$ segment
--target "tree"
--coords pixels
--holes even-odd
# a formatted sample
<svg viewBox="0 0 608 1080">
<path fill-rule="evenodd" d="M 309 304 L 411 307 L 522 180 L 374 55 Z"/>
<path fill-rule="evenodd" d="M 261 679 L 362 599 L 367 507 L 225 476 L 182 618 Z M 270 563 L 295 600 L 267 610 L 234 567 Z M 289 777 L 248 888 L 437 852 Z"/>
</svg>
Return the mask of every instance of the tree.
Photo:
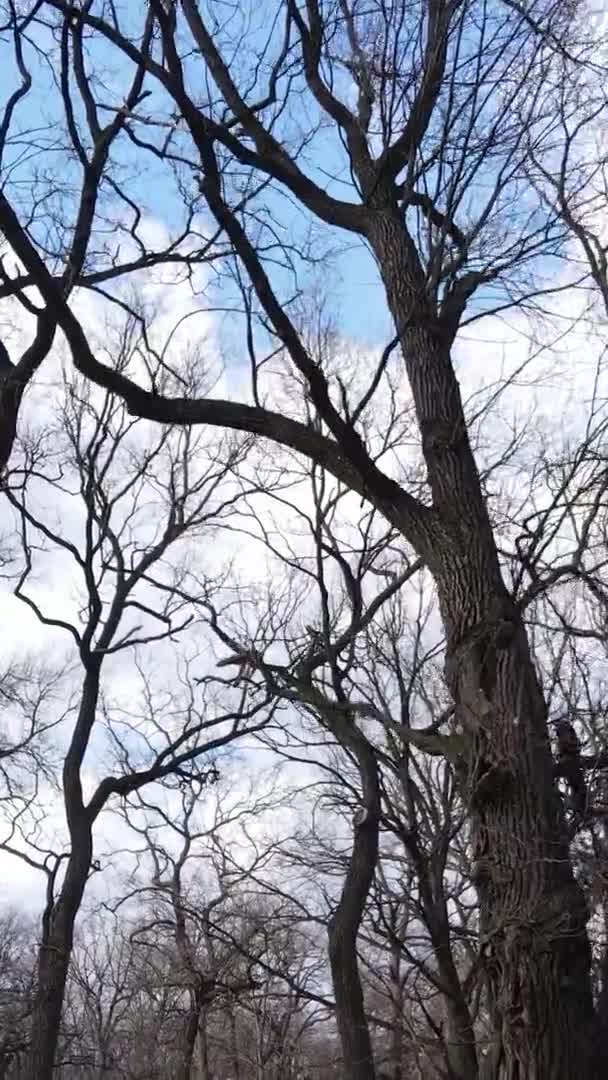
<svg viewBox="0 0 608 1080">
<path fill-rule="evenodd" d="M 15 815 L 20 842 L 3 843 L 4 848 L 45 872 L 47 884 L 32 1019 L 31 1076 L 51 1077 L 76 920 L 89 875 L 100 867 L 93 854 L 94 825 L 110 799 L 124 798 L 151 782 L 196 783 L 201 791 L 217 774 L 207 755 L 266 722 L 268 700 L 237 692 L 217 698 L 209 677 L 198 688 L 191 671 L 199 650 L 192 639 L 173 684 L 161 690 L 146 671 L 146 650 L 177 642 L 193 621 L 192 596 L 213 589 L 212 579 L 200 580 L 194 561 L 189 569 L 185 539 L 214 528 L 239 495 L 229 483 L 220 491 L 219 484 L 247 449 L 237 445 L 205 448 L 187 432 L 143 431 L 117 399 L 67 383 L 51 435 L 53 451 L 42 457 L 27 444 L 6 481 L 5 497 L 13 509 L 21 550 L 14 593 L 43 624 L 69 635 L 80 682 L 76 700 L 67 711 L 62 732 L 65 748 L 59 772 L 67 836 L 63 845 L 44 833 L 44 804 L 36 803 Z M 65 612 L 65 601 L 41 601 L 31 583 L 53 557 L 63 557 L 65 581 L 72 582 L 77 601 Z M 120 701 L 111 689 L 117 657 L 134 656 L 133 674 L 140 684 L 140 694 Z M 99 731 L 104 731 L 113 760 L 105 771 Z M 169 554 L 181 545 L 179 559 L 173 564 Z"/>
<path fill-rule="evenodd" d="M 0 929 L 2 945 L 0 955 L 0 1075 L 3 1080 L 11 1075 L 12 1067 L 26 1056 L 28 1045 L 28 1030 L 34 990 L 34 942 L 31 924 L 14 911 L 3 913 Z"/>
<path fill-rule="evenodd" d="M 439 0 L 408 4 L 339 2 L 242 6 L 234 17 L 214 6 L 207 22 L 194 0 L 169 8 L 158 0 L 123 11 L 92 2 L 80 7 L 53 0 L 22 13 L 9 3 L 6 15 L 23 81 L 6 110 L 5 137 L 31 81 L 22 59 L 31 26 L 61 43 L 62 99 L 73 156 L 93 191 L 112 182 L 105 148 L 110 135 L 130 141 L 138 160 L 164 164 L 186 189 L 185 207 L 205 204 L 233 274 L 246 288 L 253 404 L 155 392 L 97 356 L 69 299 L 67 282 L 90 286 L 81 262 L 65 256 L 66 209 L 58 241 L 46 225 L 53 219 L 50 188 L 31 222 L 5 188 L 0 197 L 0 225 L 21 269 L 5 290 L 32 310 L 27 290 L 34 284 L 43 306 L 37 310 L 36 364 L 40 337 L 61 327 L 77 370 L 124 399 L 130 412 L 161 422 L 231 427 L 264 436 L 309 457 L 370 503 L 429 568 L 437 594 L 445 633 L 445 671 L 460 743 L 458 774 L 472 832 L 485 966 L 503 1077 L 592 1075 L 589 1049 L 598 1033 L 593 1004 L 586 904 L 573 872 L 563 807 L 554 784 L 547 713 L 520 605 L 510 587 L 470 436 L 453 359 L 455 336 L 467 319 L 532 301 L 595 277 L 593 262 L 555 278 L 569 251 L 571 197 L 537 197 L 565 140 L 554 87 L 566 87 L 570 124 L 590 129 L 604 107 L 603 47 L 585 31 L 586 3 Z M 368 247 L 376 264 L 395 333 L 357 399 L 323 361 L 313 358 L 290 307 L 289 274 L 298 268 L 294 242 L 276 240 L 285 198 L 319 228 L 339 229 Z M 380 464 L 366 441 L 363 422 L 397 345 L 402 354 L 415 412 L 427 483 L 415 495 Z M 265 406 L 273 388 L 257 355 L 265 333 L 288 360 L 300 391 L 288 415 Z M 3 358 L 5 430 L 11 430 L 22 386 L 33 365 L 29 352 L 13 372 Z M 123 105 L 117 107 L 94 74 L 110 55 L 133 77 Z M 86 114 L 88 152 L 70 92 L 72 70 Z M 142 110 L 143 83 L 154 87 L 153 108 Z M 361 826 L 370 845 L 376 825 L 375 812 Z M 328 131 L 334 137 L 328 161 L 318 148 Z M 102 106 L 115 117 L 107 130 L 98 121 Z M 102 221 L 87 217 L 86 241 Z M 16 191 L 20 162 L 12 155 Z M 114 260 L 100 257 L 102 275 Z M 272 266 L 277 246 L 284 264 Z"/>
<path fill-rule="evenodd" d="M 198 1072 L 194 1057 L 198 1046 L 201 1080 L 210 1080 L 214 1015 L 238 1010 L 240 999 L 258 988 L 254 973 L 258 931 L 257 915 L 250 932 L 244 919 L 244 942 L 230 941 L 230 927 L 239 923 L 239 905 L 243 903 L 248 876 L 271 857 L 272 846 L 258 854 L 253 850 L 250 864 L 237 866 L 229 848 L 252 847 L 247 827 L 248 823 L 259 831 L 266 816 L 286 806 L 285 794 L 273 795 L 275 773 L 264 786 L 260 776 L 236 800 L 225 783 L 216 787 L 201 819 L 204 785 L 195 783 L 181 792 L 178 804 L 165 808 L 147 802 L 140 793 L 133 805 L 123 808 L 130 827 L 145 843 L 137 861 L 147 861 L 151 881 L 130 889 L 123 901 L 131 906 L 137 898 L 138 908 L 132 940 L 138 950 L 143 950 L 151 966 L 165 968 L 184 1000 L 174 1070 L 177 1080 L 191 1080 Z M 240 863 L 246 860 L 241 850 Z"/>
<path fill-rule="evenodd" d="M 126 879 L 117 885 L 116 899 L 89 913 L 75 940 L 58 1062 L 58 1076 L 98 1077 L 165 1078 L 177 1075 L 199 1080 L 255 1075 L 261 1080 L 300 1080 L 310 1059 L 310 1043 L 328 1010 L 314 1001 L 313 990 L 326 977 L 322 953 L 298 925 L 297 908 L 281 898 L 269 896 L 260 886 L 260 874 L 271 869 L 281 846 L 274 839 L 276 812 L 289 809 L 277 769 L 254 778 L 241 790 L 242 758 L 225 765 L 222 778 L 201 799 L 202 790 L 161 791 L 152 787 L 130 799 L 125 812 L 133 838 Z"/>
<path fill-rule="evenodd" d="M 371 512 L 354 519 L 348 493 L 316 468 L 293 492 L 279 496 L 284 510 L 288 500 L 294 519 L 278 538 L 271 528 L 272 513 L 259 509 L 249 528 L 272 553 L 278 567 L 270 569 L 272 622 L 245 616 L 241 627 L 212 612 L 211 626 L 234 654 L 222 663 L 237 663 L 246 655 L 275 697 L 294 704 L 301 718 L 312 717 L 326 734 L 306 722 L 295 729 L 290 717 L 284 723 L 284 744 L 272 732 L 271 743 L 296 762 L 311 754 L 322 775 L 326 772 L 329 794 L 321 789 L 313 820 L 327 812 L 343 823 L 352 846 L 348 854 L 318 827 L 305 831 L 297 859 L 314 878 L 314 867 L 324 867 L 320 890 L 328 890 L 327 876 L 337 878 L 336 893 L 329 891 L 328 910 L 317 917 L 327 928 L 336 1017 L 349 1076 L 369 1076 L 378 1058 L 372 1047 L 371 1027 L 378 1023 L 398 1041 L 403 995 L 371 1012 L 365 1000 L 360 957 L 361 929 L 374 950 L 367 969 L 378 971 L 378 955 L 388 949 L 389 971 L 400 962 L 402 948 L 409 966 L 414 962 L 402 936 L 416 920 L 436 965 L 419 963 L 426 985 L 443 998 L 447 1026 L 441 1042 L 448 1070 L 477 1076 L 476 1036 L 465 984 L 470 978 L 458 974 L 448 909 L 466 885 L 449 854 L 463 822 L 451 771 L 423 763 L 427 753 L 454 759 L 459 737 L 438 733 L 452 713 L 443 701 L 435 659 L 441 646 L 427 632 L 431 613 L 418 562 L 398 569 L 392 547 L 396 538 Z M 413 618 L 408 587 L 420 589 L 417 620 Z M 399 425 L 388 423 L 381 431 L 397 436 Z M 288 570 L 281 596 L 280 563 Z M 247 639 L 247 624 L 257 628 L 254 639 Z M 294 892 L 301 898 L 306 890 L 303 881 Z M 403 864 L 410 864 L 407 883 L 403 879 Z M 303 558 L 308 532 L 310 554 Z M 375 930 L 369 930 L 369 906 Z M 377 590 L 377 579 L 388 582 Z M 317 759 L 320 738 L 323 754 Z"/>
<path fill-rule="evenodd" d="M 466 804 L 453 782 L 462 750 L 461 736 L 450 727 L 452 712 L 440 687 L 441 641 L 418 564 L 400 569 L 394 535 L 373 516 L 350 504 L 348 493 L 317 467 L 309 478 L 292 465 L 292 475 L 303 480 L 280 499 L 284 526 L 278 532 L 273 512 L 258 506 L 242 530 L 259 540 L 273 556 L 269 577 L 273 582 L 267 617 L 250 615 L 228 626 L 225 619 L 211 619 L 238 669 L 246 656 L 249 673 L 256 667 L 273 693 L 296 704 L 330 732 L 329 743 L 343 749 L 327 772 L 342 779 L 330 801 L 332 815 L 355 815 L 353 860 L 357 859 L 361 807 L 360 780 L 345 770 L 353 738 L 366 749 L 381 797 L 380 833 L 394 837 L 393 852 L 382 851 L 386 866 L 370 900 L 351 878 L 345 853 L 336 862 L 338 878 L 346 876 L 343 898 L 358 903 L 358 923 L 348 948 L 348 964 L 338 965 L 338 974 L 357 970 L 357 937 L 366 904 L 376 911 L 370 971 L 378 972 L 378 924 L 387 926 L 387 941 L 419 975 L 416 982 L 424 1016 L 417 1032 L 429 1051 L 422 1071 L 438 1068 L 441 1053 L 449 1072 L 493 1076 L 500 1067 L 501 1045 L 491 1034 L 491 1010 L 485 994 L 483 943 L 478 951 L 478 927 L 471 915 L 470 883 L 485 865 L 474 861 L 463 820 Z M 501 533 L 517 599 L 533 628 L 545 619 L 545 599 L 554 613 L 550 634 L 534 632 L 534 645 L 553 719 L 569 714 L 575 722 L 579 710 L 561 682 L 564 649 L 574 646 L 567 606 L 572 600 L 572 578 L 589 588 L 587 604 L 601 584 L 606 552 L 597 511 L 605 481 L 594 437 L 602 439 L 604 406 L 591 400 L 587 425 L 591 440 L 583 440 L 574 456 L 552 462 L 548 443 L 543 448 L 541 473 L 524 437 L 527 428 L 495 438 L 484 472 L 485 483 L 493 477 L 493 515 L 521 527 L 508 486 L 501 490 L 517 454 L 517 503 L 532 511 L 522 536 Z M 372 1053 L 368 1027 L 388 1015 L 385 997 L 379 1010 L 348 994 L 344 1008 L 337 983 L 336 1008 L 346 1030 L 367 1043 L 355 1066 L 344 1050 L 351 1074 L 379 1063 L 383 1050 Z M 403 423 L 377 405 L 373 424 L 365 433 L 373 446 L 380 429 L 387 445 L 404 445 Z M 286 746 L 297 761 L 306 758 L 308 744 L 318 746 L 319 732 L 305 727 L 308 737 L 289 720 L 285 725 Z M 578 635 L 606 638 L 592 606 L 580 606 Z M 307 867 L 328 867 L 327 840 L 318 850 L 308 835 L 303 846 Z M 487 390 L 497 422 L 496 401 L 508 393 L 509 379 Z M 588 828 L 590 819 L 577 813 L 568 825 L 569 835 Z M 474 397 L 477 418 L 486 411 L 479 390 Z M 565 774 L 558 739 L 555 776 Z M 341 368 L 346 385 L 356 386 L 356 373 Z M 390 926 L 403 916 L 405 940 Z M 377 855 L 367 861 L 369 891 Z M 404 856 L 412 871 L 408 882 L 403 879 Z M 434 756 L 435 766 L 426 766 L 420 754 Z M 589 812 L 603 813 L 601 806 L 589 801 Z M 593 754 L 589 763 L 596 770 L 602 760 Z M 389 584 L 378 591 L 374 583 L 384 578 Z M 420 597 L 413 596 L 407 582 L 414 582 Z M 536 508 L 543 523 L 535 528 Z M 378 1001 L 378 978 L 372 980 Z M 365 921 L 364 941 L 371 936 Z M 429 1001 L 436 1018 L 429 1020 Z"/>
</svg>

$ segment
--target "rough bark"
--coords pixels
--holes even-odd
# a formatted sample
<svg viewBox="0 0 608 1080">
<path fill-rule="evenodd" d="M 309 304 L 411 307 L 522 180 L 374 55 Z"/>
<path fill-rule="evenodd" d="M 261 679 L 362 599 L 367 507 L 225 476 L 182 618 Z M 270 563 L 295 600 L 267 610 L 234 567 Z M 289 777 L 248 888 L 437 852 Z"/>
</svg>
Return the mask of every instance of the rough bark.
<svg viewBox="0 0 608 1080">
<path fill-rule="evenodd" d="M 468 435 L 457 379 L 450 358 L 450 338 L 427 302 L 415 250 L 396 209 L 377 213 L 368 234 L 380 265 L 391 313 L 402 334 L 403 355 L 414 400 L 436 517 L 436 541 L 427 555 L 437 588 L 446 635 L 446 677 L 455 702 L 457 724 L 469 737 L 469 752 L 462 768 L 463 791 L 470 807 L 476 862 L 476 882 L 480 903 L 481 941 L 491 999 L 501 1020 L 504 1080 L 558 1080 L 585 1075 L 584 1054 L 593 1017 L 586 903 L 572 872 L 561 802 L 553 784 L 553 768 L 546 721 L 546 708 L 529 650 L 525 629 L 502 579 L 497 552 Z"/>
</svg>

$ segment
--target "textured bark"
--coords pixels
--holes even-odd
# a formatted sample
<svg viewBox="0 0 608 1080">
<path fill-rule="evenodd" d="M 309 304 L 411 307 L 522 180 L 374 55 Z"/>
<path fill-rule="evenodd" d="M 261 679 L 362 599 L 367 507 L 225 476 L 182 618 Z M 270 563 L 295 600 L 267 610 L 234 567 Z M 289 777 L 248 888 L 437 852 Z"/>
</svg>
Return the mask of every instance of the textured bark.
<svg viewBox="0 0 608 1080">
<path fill-rule="evenodd" d="M 481 939 L 491 1000 L 500 1019 L 502 1051 L 501 1078 L 509 1080 L 557 1080 L 588 1075 L 585 1053 L 593 1017 L 586 903 L 572 873 L 561 802 L 555 790 L 544 703 L 529 650 L 525 629 L 502 580 L 497 552 L 466 427 L 458 384 L 450 358 L 450 336 L 428 303 L 414 246 L 396 209 L 377 212 L 368 234 L 381 268 L 391 313 L 402 336 L 403 354 L 414 399 L 436 517 L 436 539 L 427 556 L 436 584 L 446 635 L 446 677 L 455 702 L 457 723 L 468 739 L 470 749 L 461 774 L 463 791 L 470 807 L 476 857 L 475 874 L 480 903 Z"/>
</svg>

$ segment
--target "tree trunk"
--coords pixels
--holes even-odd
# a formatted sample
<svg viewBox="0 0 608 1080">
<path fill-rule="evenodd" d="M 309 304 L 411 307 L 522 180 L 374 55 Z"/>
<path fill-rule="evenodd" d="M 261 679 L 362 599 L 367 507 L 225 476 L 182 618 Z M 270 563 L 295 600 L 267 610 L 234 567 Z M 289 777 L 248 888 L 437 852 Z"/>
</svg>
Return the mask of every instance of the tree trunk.
<svg viewBox="0 0 608 1080">
<path fill-rule="evenodd" d="M 207 1011 L 204 1007 L 200 1013 L 198 1029 L 199 1043 L 200 1080 L 212 1080 L 209 1062 L 208 1026 L 207 1017 Z"/>
<path fill-rule="evenodd" d="M 398 942 L 391 947 L 391 957 L 389 971 L 389 978 L 391 1009 L 390 1067 L 389 1073 L 386 1075 L 392 1080 L 403 1080 L 403 1057 L 404 1007 L 405 1003 L 401 973 L 401 946 Z"/>
<path fill-rule="evenodd" d="M 241 1080 L 240 1058 L 237 1031 L 236 1019 L 233 1006 L 230 1011 L 230 1016 L 229 1020 L 230 1028 L 230 1038 L 232 1065 L 234 1080 Z"/>
<path fill-rule="evenodd" d="M 437 950 L 438 969 L 447 990 L 446 996 L 447 1030 L 445 1037 L 449 1080 L 475 1080 L 478 1076 L 478 1065 L 476 1043 L 470 1012 L 454 964 L 446 932 L 446 943 L 444 951 Z"/>
<path fill-rule="evenodd" d="M 89 825 L 81 829 L 72 843 L 72 853 L 69 858 L 64 881 L 57 899 L 45 913 L 43 921 L 43 933 L 38 955 L 37 984 L 32 1015 L 32 1038 L 30 1055 L 29 1076 L 34 1080 L 52 1080 L 59 1035 L 66 982 L 72 952 L 74 925 L 86 884 L 92 861 L 92 835 Z"/>
<path fill-rule="evenodd" d="M 449 1080 L 476 1080 L 479 1072 L 475 1034 L 471 1014 L 454 961 L 450 937 L 449 915 L 442 881 L 438 887 L 433 883 L 434 873 L 429 867 L 427 859 L 415 851 L 414 856 L 417 870 L 421 904 L 442 983 L 447 1020 L 447 1032 L 444 1040 Z"/>
<path fill-rule="evenodd" d="M 190 1007 L 185 1022 L 183 1031 L 181 1057 L 176 1076 L 176 1080 L 192 1080 L 196 1042 L 199 1031 L 199 1025 L 201 1010 L 201 993 L 195 990 L 190 990 Z"/>
<path fill-rule="evenodd" d="M 402 337 L 402 348 L 416 410 L 436 518 L 426 555 L 437 589 L 446 635 L 446 677 L 456 705 L 456 719 L 470 746 L 461 770 L 463 792 L 470 809 L 475 852 L 475 879 L 480 901 L 481 940 L 493 1013 L 500 1017 L 504 1080 L 563 1080 L 590 1075 L 584 1058 L 593 1017 L 586 905 L 573 876 L 561 802 L 555 789 L 545 707 L 529 650 L 525 628 L 504 584 L 478 473 L 468 437 L 458 384 L 450 359 L 450 334 L 438 321 L 413 244 L 397 207 L 376 212 L 368 235 L 379 262 L 391 312 Z"/>
<path fill-rule="evenodd" d="M 353 750 L 357 757 L 362 781 L 365 820 L 356 826 L 352 852 L 339 904 L 329 926 L 329 955 L 336 1009 L 336 1019 L 342 1047 L 345 1077 L 349 1080 L 376 1080 L 371 1040 L 365 1010 L 357 954 L 357 938 L 365 905 L 373 879 L 377 862 L 380 802 L 377 766 L 372 750 L 355 733 L 356 729 L 349 725 L 347 734 L 343 729 L 338 737 Z"/>
</svg>

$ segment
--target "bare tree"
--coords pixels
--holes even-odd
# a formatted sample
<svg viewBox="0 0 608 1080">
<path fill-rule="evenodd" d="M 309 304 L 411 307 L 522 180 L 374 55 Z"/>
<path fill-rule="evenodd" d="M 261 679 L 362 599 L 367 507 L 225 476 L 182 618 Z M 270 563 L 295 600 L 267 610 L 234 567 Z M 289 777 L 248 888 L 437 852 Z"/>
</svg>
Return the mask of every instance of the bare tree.
<svg viewBox="0 0 608 1080">
<path fill-rule="evenodd" d="M 80 691 L 64 725 L 65 754 L 61 771 L 61 789 L 67 829 L 66 847 L 42 856 L 45 842 L 40 815 L 31 827 L 23 814 L 18 821 L 23 843 L 3 846 L 45 870 L 47 883 L 32 1026 L 31 1072 L 42 1079 L 52 1073 L 75 921 L 89 875 L 96 867 L 93 855 L 94 824 L 110 798 L 123 797 L 163 777 L 203 786 L 216 772 L 202 757 L 265 722 L 267 702 L 246 692 L 215 700 L 210 682 L 197 689 L 191 671 L 198 649 L 184 656 L 179 679 L 153 695 L 144 671 L 146 650 L 177 641 L 195 617 L 189 601 L 198 590 L 212 589 L 189 570 L 183 538 L 213 529 L 239 493 L 224 479 L 244 449 L 226 446 L 225 460 L 219 448 L 197 446 L 188 433 L 178 436 L 166 429 L 146 438 L 139 423 L 129 418 L 123 406 L 70 385 L 66 389 L 55 432 L 56 451 L 47 461 L 33 460 L 26 446 L 22 465 L 11 472 L 6 492 L 21 540 L 22 562 L 14 592 L 43 624 L 63 631 L 70 639 L 80 670 Z M 42 602 L 29 582 L 51 556 L 67 558 L 78 599 L 71 612 Z M 117 707 L 103 672 L 115 679 L 115 660 L 128 652 L 139 657 L 134 673 L 143 679 L 139 716 L 136 701 Z M 115 762 L 105 776 L 95 740 L 101 723 Z M 62 521 L 57 520 L 57 503 L 50 513 L 48 496 L 62 503 Z M 182 541 L 180 558 L 173 564 L 168 553 Z M 86 773 L 93 769 L 95 783 L 85 795 Z"/>
<path fill-rule="evenodd" d="M 136 898 L 139 910 L 132 941 L 149 955 L 157 953 L 185 998 L 175 1074 L 182 1080 L 188 1080 L 202 1073 L 201 1080 L 210 1080 L 213 1014 L 238 1008 L 239 999 L 258 988 L 253 972 L 255 966 L 257 919 L 252 931 L 243 926 L 245 940 L 233 942 L 227 932 L 245 898 L 247 883 L 252 872 L 270 861 L 274 845 L 261 845 L 260 853 L 250 839 L 249 827 L 261 831 L 265 819 L 287 806 L 285 793 L 275 792 L 276 772 L 266 780 L 259 775 L 239 792 L 230 792 L 238 780 L 218 782 L 204 805 L 202 798 L 205 785 L 194 783 L 179 794 L 178 807 L 154 805 L 140 793 L 132 805 L 123 808 L 131 829 L 141 836 L 145 846 L 137 855 L 137 863 L 146 863 L 151 883 L 130 888 L 122 902 L 132 907 Z M 234 855 L 228 855 L 233 847 L 239 854 L 239 867 Z M 194 1061 L 198 1047 L 199 1068 Z M 214 928 L 222 926 L 221 937 Z"/>
<path fill-rule="evenodd" d="M 16 806 L 25 806 L 35 792 L 38 778 L 52 774 L 56 754 L 53 742 L 53 732 L 65 716 L 65 670 L 43 665 L 33 656 L 25 660 L 15 658 L 5 663 L 0 673 L 0 700 L 2 723 L 0 738 L 0 775 L 1 779 L 0 802 L 7 810 L 8 823 Z"/>
<path fill-rule="evenodd" d="M 531 654 L 521 603 L 511 593 L 472 443 L 451 352 L 460 325 L 491 310 L 503 310 L 595 277 L 593 260 L 561 279 L 546 280 L 546 266 L 567 252 L 574 185 L 558 185 L 557 197 L 537 196 L 569 136 L 554 105 L 556 84 L 567 94 L 569 127 L 592 123 L 604 105 L 603 45 L 589 32 L 587 3 L 444 0 L 389 4 L 307 0 L 225 9 L 217 3 L 205 17 L 194 0 L 184 0 L 180 8 L 155 0 L 124 11 L 93 1 L 82 6 L 50 0 L 26 8 L 6 4 L 6 25 L 22 79 L 5 112 L 4 141 L 31 80 L 26 61 L 32 27 L 60 44 L 62 112 L 85 183 L 82 205 L 100 221 L 94 197 L 107 170 L 109 145 L 120 133 L 142 160 L 159 163 L 191 193 L 195 185 L 245 287 L 250 319 L 287 358 L 301 390 L 289 414 L 266 407 L 273 384 L 258 359 L 259 338 L 249 335 L 253 404 L 155 392 L 97 356 L 67 295 L 74 283 L 85 283 L 84 254 L 69 257 L 49 226 L 55 208 L 48 183 L 40 204 L 35 173 L 24 175 L 35 211 L 15 205 L 20 177 L 0 195 L 0 226 L 22 269 L 5 286 L 37 319 L 36 341 L 12 372 L 3 353 L 3 408 L 9 433 L 23 385 L 61 327 L 77 370 L 123 398 L 131 412 L 156 421 L 232 427 L 264 436 L 306 455 L 371 504 L 427 566 L 434 580 L 445 632 L 445 669 L 459 742 L 459 777 L 472 831 L 485 969 L 499 1045 L 497 1068 L 505 1078 L 594 1074 L 588 1050 L 596 1030 L 586 903 L 573 869 L 562 802 L 555 787 L 545 701 Z M 281 211 L 294 206 L 319 229 L 339 229 L 372 252 L 395 333 L 360 396 L 354 396 L 328 366 L 312 355 L 291 313 L 288 274 L 297 269 L 298 227 L 280 241 Z M 412 396 L 427 479 L 421 494 L 414 494 L 376 460 L 361 423 L 398 345 Z M 367 856 L 373 855 L 377 795 L 364 744 L 350 723 L 351 750 L 359 759 L 367 821 Z M 120 107 L 94 75 L 109 52 L 132 77 Z M 70 95 L 72 71 L 86 115 L 87 151 Z M 325 721 L 343 727 L 345 713 L 333 699 Z M 155 87 L 155 108 L 142 109 L 143 83 Z M 34 284 L 43 302 L 33 313 L 27 289 Z M 113 117 L 107 130 L 98 120 L 102 107 Z M 319 147 L 332 135 L 330 160 Z"/>
<path fill-rule="evenodd" d="M 277 810 L 287 811 L 290 794 L 277 787 L 277 769 L 244 785 L 235 762 L 201 799 L 202 790 L 161 791 L 153 787 L 133 798 L 125 812 L 138 841 L 128 852 L 134 868 L 117 899 L 83 925 L 75 942 L 59 1056 L 59 1075 L 154 1077 L 182 1076 L 204 1080 L 253 1075 L 262 1080 L 298 1080 L 306 1074 L 310 1040 L 329 1010 L 314 1000 L 314 989 L 325 974 L 324 958 L 298 926 L 297 907 L 260 889 L 260 876 L 270 871 L 280 845 L 272 837 Z"/>
<path fill-rule="evenodd" d="M 35 942 L 33 928 L 25 918 L 10 910 L 2 913 L 0 936 L 1 943 L 0 961 L 0 1076 L 3 1080 L 12 1075 L 15 1065 L 24 1059 L 29 1045 L 28 1032 L 34 992 Z"/>
<path fill-rule="evenodd" d="M 343 902 L 334 907 L 335 923 L 327 916 L 331 934 L 343 911 L 358 902 L 355 932 L 348 945 L 348 958 L 337 965 L 338 979 L 350 969 L 359 982 L 359 998 L 348 995 L 345 1009 L 337 985 L 336 1010 L 347 1036 L 344 1055 L 351 1073 L 381 1067 L 385 1053 L 396 1069 L 414 1067 L 406 1058 L 408 1041 L 389 1001 L 405 1001 L 395 973 L 400 965 L 415 985 L 408 985 L 407 1010 L 419 1002 L 419 1019 L 409 1028 L 424 1062 L 422 1073 L 498 1076 L 502 1047 L 496 1037 L 471 886 L 484 865 L 472 855 L 462 783 L 462 743 L 443 684 L 441 666 L 444 646 L 419 563 L 396 571 L 393 533 L 383 531 L 373 514 L 353 515 L 347 492 L 317 469 L 294 492 L 276 497 L 286 515 L 282 533 L 277 531 L 272 511 L 252 507 L 241 528 L 247 536 L 259 538 L 276 561 L 269 572 L 273 583 L 267 618 L 244 618 L 240 626 L 211 613 L 211 625 L 232 654 L 221 663 L 262 674 L 273 693 L 314 717 L 330 733 L 325 751 L 336 745 L 346 752 L 324 763 L 337 791 L 318 805 L 347 823 L 354 814 L 354 842 L 351 854 L 332 855 Z M 543 529 L 534 534 L 540 548 L 536 567 L 519 539 L 512 555 L 513 592 L 530 618 L 538 597 L 549 596 L 554 607 L 571 593 L 573 579 L 587 582 L 590 600 L 600 588 L 605 553 L 596 531 L 605 475 L 595 456 L 604 423 L 591 403 L 588 429 L 594 436 L 568 465 L 567 487 L 562 483 L 561 464 L 545 457 Z M 375 852 L 367 864 L 367 889 L 357 897 L 357 835 L 368 820 L 355 756 L 351 751 L 353 737 L 367 749 L 379 797 Z M 572 703 L 559 688 L 561 658 L 548 663 L 543 640 L 532 637 L 553 714 L 560 707 L 576 722 Z M 320 741 L 315 728 L 297 729 L 288 721 L 282 753 L 302 761 Z M 330 857 L 327 840 L 306 834 L 300 859 L 326 876 Z M 557 742 L 554 775 L 579 779 L 587 766 L 574 741 L 574 760 Z M 508 472 L 519 434 L 497 449 L 484 477 Z M 507 489 L 493 508 L 497 516 L 513 512 Z M 358 1063 L 352 1051 L 353 1030 L 368 1048 Z M 377 977 L 388 951 L 386 978 L 394 983 L 389 994 Z M 391 1051 L 384 1049 L 388 1012 L 394 1044 Z M 381 1037 L 373 1054 L 369 1027 L 379 1029 Z M 546 506 L 547 487 L 555 485 L 560 495 Z M 286 569 L 284 600 L 280 600 L 280 565 Z M 364 941 L 364 971 L 373 975 L 362 980 L 358 970 Z M 602 768 L 601 756 L 587 759 L 590 769 Z M 373 934 L 365 917 L 365 906 L 373 911 Z M 533 468 L 529 481 L 534 489 L 540 479 Z M 383 579 L 389 583 L 380 591 L 371 584 Z M 569 537 L 565 521 L 578 523 Z M 589 814 L 603 809 L 589 801 Z M 566 623 L 561 631 L 572 646 Z M 391 424 L 382 429 L 390 442 Z M 386 838 L 379 849 L 377 833 Z"/>
<path fill-rule="evenodd" d="M 124 1044 L 133 1033 L 133 1014 L 141 1004 L 141 989 L 139 975 L 127 933 L 117 920 L 91 913 L 85 925 L 75 937 L 64 1006 L 57 1069 L 60 1076 L 82 1076 L 94 1080 L 98 1077 L 112 1075 L 112 1070 L 126 1048 Z"/>
</svg>

